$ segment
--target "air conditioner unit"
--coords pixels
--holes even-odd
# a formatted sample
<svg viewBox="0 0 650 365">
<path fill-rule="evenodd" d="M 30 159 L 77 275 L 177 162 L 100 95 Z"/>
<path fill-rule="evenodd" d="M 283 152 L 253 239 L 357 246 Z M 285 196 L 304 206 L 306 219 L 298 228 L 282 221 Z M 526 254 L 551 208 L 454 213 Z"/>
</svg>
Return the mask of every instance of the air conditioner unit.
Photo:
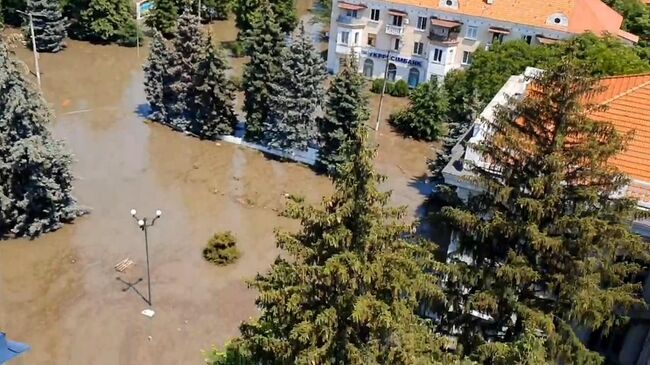
<svg viewBox="0 0 650 365">
<path fill-rule="evenodd" d="M 486 0 L 486 3 L 489 4 L 493 4 L 494 2 L 494 0 Z"/>
<path fill-rule="evenodd" d="M 409 19 L 407 18 L 404 19 L 404 24 L 407 25 L 409 24 Z M 489 0 L 491 1 L 493 0 Z"/>
</svg>

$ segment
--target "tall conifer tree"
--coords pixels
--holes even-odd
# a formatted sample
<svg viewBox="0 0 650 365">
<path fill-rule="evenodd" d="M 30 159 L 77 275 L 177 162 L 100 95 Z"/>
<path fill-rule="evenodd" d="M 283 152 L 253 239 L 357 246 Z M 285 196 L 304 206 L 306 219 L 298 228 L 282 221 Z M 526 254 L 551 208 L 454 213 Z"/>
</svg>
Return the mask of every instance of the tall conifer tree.
<svg viewBox="0 0 650 365">
<path fill-rule="evenodd" d="M 191 9 L 187 7 L 179 19 L 178 29 L 172 42 L 172 51 L 169 56 L 168 61 L 167 74 L 164 87 L 165 101 L 167 112 L 168 123 L 180 130 L 187 130 L 196 112 L 194 101 L 196 100 L 196 91 L 194 87 L 194 78 L 197 73 L 200 63 L 205 59 L 205 37 L 201 29 L 198 17 L 191 13 Z"/>
<path fill-rule="evenodd" d="M 545 353 L 539 363 L 598 364 L 603 360 L 585 348 L 576 335 L 576 328 L 608 331 L 623 321 L 622 313 L 630 307 L 643 304 L 639 285 L 634 284 L 635 276 L 648 265 L 647 244 L 629 230 L 635 216 L 636 202 L 619 194 L 630 181 L 607 161 L 624 149 L 627 136 L 619 135 L 609 122 L 590 119 L 601 108 L 589 103 L 589 97 L 598 91 L 593 80 L 570 59 L 565 59 L 559 66 L 533 78 L 527 97 L 522 100 L 513 98 L 507 106 L 499 107 L 486 129 L 490 135 L 479 145 L 474 146 L 488 165 L 473 165 L 477 185 L 484 190 L 470 199 L 466 206 L 444 208 L 441 213 L 442 222 L 457 232 L 460 252 L 470 259 L 454 260 L 453 270 L 445 286 L 452 310 L 442 312 L 444 325 L 461 332 L 460 341 L 466 353 L 489 364 L 503 363 L 497 360 L 510 357 L 525 338 L 536 338 Z"/>
<path fill-rule="evenodd" d="M 201 62 L 194 81 L 196 92 L 196 114 L 191 128 L 192 132 L 205 139 L 213 139 L 221 135 L 228 135 L 233 133 L 238 121 L 234 109 L 235 87 L 225 74 L 229 66 L 223 51 L 215 49 L 210 36 L 203 47 L 207 50 L 206 58 Z"/>
<path fill-rule="evenodd" d="M 246 115 L 246 131 L 245 138 L 250 141 L 260 141 L 263 137 L 263 122 L 268 119 L 268 115 L 271 108 L 270 88 L 279 71 L 284 40 L 268 0 L 262 0 L 261 4 L 252 17 L 253 28 L 247 33 L 247 42 L 250 46 L 252 51 L 250 61 L 245 67 L 243 75 L 243 85 L 245 97 L 244 108 Z"/>
<path fill-rule="evenodd" d="M 455 360 L 440 351 L 446 342 L 434 333 L 432 325 L 415 314 L 420 302 L 441 302 L 442 294 L 437 274 L 445 265 L 434 261 L 432 244 L 413 238 L 411 225 L 402 223 L 404 208 L 388 208 L 389 193 L 378 192 L 378 186 L 383 179 L 373 169 L 373 151 L 366 147 L 365 130 L 361 127 L 345 152 L 351 158 L 342 168 L 341 179 L 336 181 L 336 193 L 323 201 L 322 207 L 306 206 L 297 201 L 290 205 L 286 214 L 301 221 L 302 229 L 296 233 L 281 232 L 277 234 L 277 245 L 288 253 L 288 258 L 277 258 L 268 274 L 259 274 L 251 286 L 260 292 L 257 302 L 262 317 L 241 324 L 241 336 L 230 343 L 226 353 L 213 355 L 210 364 L 290 364 L 328 364 L 365 365 L 369 364 L 420 365 L 453 364 Z"/>
<path fill-rule="evenodd" d="M 320 56 L 316 51 L 310 39 L 305 33 L 304 25 L 301 24 L 300 30 L 290 47 L 284 50 L 281 64 L 281 68 L 275 83 L 271 84 L 270 103 L 271 108 L 268 119 L 264 123 L 264 139 L 272 147 L 284 150 L 307 150 L 309 142 L 315 141 L 318 133 L 315 116 L 315 112 L 322 103 L 324 95 L 323 82 L 325 78 L 326 68 Z"/>
<path fill-rule="evenodd" d="M 174 33 L 178 20 L 178 13 L 179 9 L 174 0 L 153 0 L 153 7 L 149 13 L 148 13 L 145 21 L 148 26 L 161 32 L 165 37 L 170 38 Z"/>
<path fill-rule="evenodd" d="M 83 213 L 77 206 L 76 201 L 71 195 L 73 177 L 70 170 L 72 159 L 61 142 L 54 140 L 47 128 L 52 116 L 45 101 L 22 72 L 16 61 L 10 58 L 6 47 L 0 41 L 0 237 L 9 236 L 36 236 L 42 233 L 55 230 Z"/>
<path fill-rule="evenodd" d="M 295 0 L 234 0 L 233 9 L 235 16 L 236 25 L 239 30 L 239 36 L 245 37 L 250 31 L 254 29 L 254 15 L 265 2 L 269 2 L 272 10 L 275 15 L 275 22 L 280 28 L 281 32 L 286 33 L 292 32 L 296 26 L 298 21 L 295 5 Z"/>
<path fill-rule="evenodd" d="M 347 156 L 342 148 L 352 139 L 357 128 L 365 124 L 369 114 L 365 92 L 365 81 L 358 71 L 356 61 L 349 56 L 343 63 L 339 73 L 332 82 L 327 93 L 326 116 L 319 121 L 320 134 L 322 141 L 319 153 L 319 167 L 331 175 L 335 175 L 339 165 L 346 161 Z"/>
<path fill-rule="evenodd" d="M 169 50 L 162 35 L 159 31 L 155 29 L 147 62 L 144 66 L 145 81 L 144 82 L 146 97 L 151 109 L 150 119 L 158 121 L 165 121 L 167 117 L 164 94 L 165 88 L 167 60 Z"/>
<path fill-rule="evenodd" d="M 65 45 L 64 41 L 67 36 L 67 20 L 63 17 L 61 6 L 59 0 L 29 0 L 27 3 L 27 12 L 32 13 L 36 47 L 39 52 L 57 52 L 63 49 Z M 29 22 L 27 22 L 24 31 L 28 40 L 31 36 Z M 32 43 L 28 41 L 28 45 L 31 47 Z"/>
</svg>

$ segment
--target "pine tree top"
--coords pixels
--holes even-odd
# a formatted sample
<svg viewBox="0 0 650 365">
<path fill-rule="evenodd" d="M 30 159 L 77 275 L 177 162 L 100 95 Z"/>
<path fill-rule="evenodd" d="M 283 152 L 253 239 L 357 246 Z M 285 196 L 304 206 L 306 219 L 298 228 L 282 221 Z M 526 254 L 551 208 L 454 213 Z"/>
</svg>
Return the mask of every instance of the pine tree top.
<svg viewBox="0 0 650 365">
<path fill-rule="evenodd" d="M 253 363 L 342 364 L 451 364 L 453 359 L 440 351 L 447 342 L 434 334 L 431 325 L 417 316 L 414 311 L 422 300 L 433 304 L 442 300 L 442 292 L 433 273 L 443 270 L 443 265 L 434 260 L 430 244 L 411 241 L 412 226 L 401 222 L 404 209 L 387 207 L 388 194 L 380 192 L 377 186 L 383 178 L 374 171 L 372 161 L 374 152 L 366 147 L 365 131 L 359 127 L 356 137 L 347 147 L 352 158 L 342 169 L 344 178 L 337 181 L 336 191 L 332 197 L 324 199 L 322 208 L 304 205 L 298 200 L 289 206 L 286 215 L 301 220 L 302 228 L 298 233 L 278 232 L 278 245 L 289 253 L 291 259 L 277 259 L 270 273 L 258 276 L 252 284 L 260 293 L 257 303 L 262 310 L 262 318 L 241 325 L 242 336 L 231 344 Z"/>
<path fill-rule="evenodd" d="M 646 244 L 631 229 L 630 224 L 636 215 L 636 203 L 620 194 L 628 179 L 607 161 L 624 149 L 626 137 L 617 133 L 609 122 L 592 120 L 589 115 L 600 107 L 589 103 L 589 98 L 597 90 L 595 81 L 569 58 L 556 67 L 532 78 L 529 94 L 522 98 L 512 98 L 508 105 L 497 108 L 494 119 L 488 122 L 489 137 L 482 144 L 473 146 L 489 164 L 474 166 L 475 182 L 484 190 L 471 198 L 466 206 L 443 208 L 441 219 L 458 233 L 461 252 L 471 257 L 471 263 L 459 261 L 447 284 L 448 296 L 453 303 L 454 311 L 448 313 L 448 323 L 463 329 L 467 352 L 486 351 L 497 346 L 511 347 L 515 340 L 526 333 L 543 332 L 548 359 L 562 359 L 569 363 L 579 363 L 578 358 L 597 356 L 588 352 L 575 333 L 576 327 L 607 331 L 622 322 L 621 310 L 644 304 L 636 277 L 650 262 Z M 467 320 L 470 309 L 492 316 L 492 321 L 478 326 L 484 331 L 477 331 L 476 320 Z M 482 344 L 489 339 L 496 342 Z"/>
</svg>

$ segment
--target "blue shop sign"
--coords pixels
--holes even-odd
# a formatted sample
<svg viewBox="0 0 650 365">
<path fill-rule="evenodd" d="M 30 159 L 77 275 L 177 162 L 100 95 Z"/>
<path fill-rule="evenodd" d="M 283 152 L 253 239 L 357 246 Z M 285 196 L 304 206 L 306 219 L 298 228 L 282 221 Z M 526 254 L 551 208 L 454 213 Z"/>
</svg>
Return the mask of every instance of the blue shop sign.
<svg viewBox="0 0 650 365">
<path fill-rule="evenodd" d="M 363 54 L 373 58 L 385 59 L 389 58 L 391 62 L 392 61 L 405 64 L 419 67 L 422 66 L 422 61 L 407 58 L 397 55 L 392 55 L 388 56 L 388 54 L 375 51 L 367 51 L 363 50 L 362 53 Z"/>
</svg>

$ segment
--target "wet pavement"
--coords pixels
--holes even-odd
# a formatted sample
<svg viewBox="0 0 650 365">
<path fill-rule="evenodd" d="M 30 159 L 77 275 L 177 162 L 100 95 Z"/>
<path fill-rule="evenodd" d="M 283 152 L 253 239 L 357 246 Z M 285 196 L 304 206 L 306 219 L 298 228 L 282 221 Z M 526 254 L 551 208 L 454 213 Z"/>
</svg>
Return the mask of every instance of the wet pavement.
<svg viewBox="0 0 650 365">
<path fill-rule="evenodd" d="M 270 160 L 258 153 L 229 144 L 201 141 L 144 121 L 139 114 L 144 102 L 141 66 L 146 52 L 112 46 L 95 46 L 70 40 L 68 49 L 57 55 L 41 55 L 44 94 L 58 118 L 52 126 L 55 136 L 64 139 L 75 155 L 75 194 L 80 203 L 93 209 L 91 214 L 60 230 L 32 241 L 10 240 L 0 242 L 0 328 L 14 339 L 30 343 L 32 351 L 11 364 L 113 365 L 118 364 L 202 364 L 201 351 L 237 335 L 239 322 L 256 315 L 255 292 L 248 289 L 244 281 L 267 269 L 278 253 L 273 237 L 274 228 L 296 229 L 298 223 L 278 217 L 286 193 L 302 194 L 311 202 L 318 202 L 322 195 L 332 192 L 330 182 L 304 166 Z M 412 217 L 424 198 L 415 179 L 426 172 L 426 159 L 432 152 L 429 145 L 401 139 L 382 122 L 379 144 L 378 169 L 390 177 L 385 187 L 394 190 L 394 204 L 407 204 Z M 234 265 L 220 269 L 204 261 L 200 253 L 211 234 L 231 229 L 244 256 Z M 150 217 L 159 208 L 164 215 L 149 232 L 154 319 L 139 314 L 147 305 L 134 288 L 146 297 L 146 270 L 143 235 L 128 211 L 133 208 Z M 121 275 L 113 266 L 126 257 L 136 263 Z M 22 48 L 15 51 L 31 68 L 31 54 Z M 385 114 L 405 100 L 388 98 Z M 133 282 L 145 278 L 131 289 L 121 281 Z"/>
</svg>

